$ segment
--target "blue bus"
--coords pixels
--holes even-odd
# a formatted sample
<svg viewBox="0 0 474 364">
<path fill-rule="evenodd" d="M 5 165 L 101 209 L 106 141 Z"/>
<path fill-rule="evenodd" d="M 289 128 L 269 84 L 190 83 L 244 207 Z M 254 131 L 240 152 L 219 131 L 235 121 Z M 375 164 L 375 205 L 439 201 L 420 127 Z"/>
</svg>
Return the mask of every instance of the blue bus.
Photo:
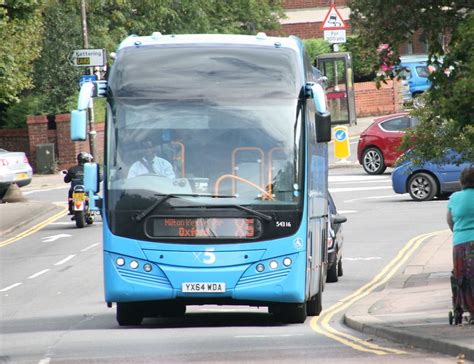
<svg viewBox="0 0 474 364">
<path fill-rule="evenodd" d="M 155 32 L 149 36 L 130 36 L 120 44 L 106 80 L 84 84 L 81 90 L 77 109 L 71 113 L 71 136 L 73 140 L 86 140 L 87 107 L 91 97 L 103 96 L 107 98 L 103 195 L 90 202 L 102 210 L 103 222 L 103 258 L 106 301 L 109 307 L 116 305 L 116 317 L 119 325 L 140 325 L 145 317 L 185 315 L 187 305 L 244 305 L 265 307 L 280 320 L 287 323 L 302 323 L 309 316 L 318 315 L 322 309 L 322 294 L 326 276 L 328 221 L 328 168 L 327 145 L 331 138 L 330 116 L 327 110 L 324 89 L 317 81 L 301 40 L 293 36 L 287 38 L 273 37 L 260 33 L 255 36 L 233 35 L 164 35 Z M 97 164 L 87 164 L 85 170 L 85 186 L 91 197 L 98 191 Z M 158 172 L 145 159 L 165 168 L 166 172 Z M 152 158 L 143 157 L 151 149 Z"/>
</svg>

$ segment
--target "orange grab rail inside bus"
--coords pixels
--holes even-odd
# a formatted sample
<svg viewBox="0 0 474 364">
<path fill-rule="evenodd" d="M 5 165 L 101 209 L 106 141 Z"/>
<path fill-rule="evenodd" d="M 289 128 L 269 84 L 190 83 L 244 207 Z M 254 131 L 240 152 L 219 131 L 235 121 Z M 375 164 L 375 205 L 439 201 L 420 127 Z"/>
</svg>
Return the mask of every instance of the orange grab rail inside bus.
<svg viewBox="0 0 474 364">
<path fill-rule="evenodd" d="M 215 195 L 219 196 L 219 186 L 222 180 L 230 178 L 231 179 L 246 183 L 247 184 L 253 187 L 257 190 L 262 193 L 264 199 L 269 200 L 274 200 L 273 196 L 268 192 L 263 189 L 263 188 L 252 182 L 244 178 L 231 174 L 226 174 L 221 176 L 217 179 L 217 180 L 215 184 Z"/>
</svg>

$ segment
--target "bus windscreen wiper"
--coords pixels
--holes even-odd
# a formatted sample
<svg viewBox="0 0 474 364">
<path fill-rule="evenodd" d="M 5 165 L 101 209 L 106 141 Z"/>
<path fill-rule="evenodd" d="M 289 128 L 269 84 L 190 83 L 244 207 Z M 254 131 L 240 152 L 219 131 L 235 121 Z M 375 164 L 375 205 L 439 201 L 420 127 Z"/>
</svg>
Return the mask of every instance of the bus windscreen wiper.
<svg viewBox="0 0 474 364">
<path fill-rule="evenodd" d="M 231 195 L 223 195 L 201 194 L 194 193 L 190 194 L 155 194 L 155 196 L 162 196 L 162 198 L 157 200 L 150 206 L 141 212 L 132 216 L 132 220 L 139 222 L 147 216 L 162 203 L 171 198 L 192 197 L 200 197 L 223 198 L 234 198 L 237 196 Z"/>
<path fill-rule="evenodd" d="M 273 217 L 269 215 L 265 214 L 261 212 L 242 205 L 234 204 L 230 204 L 226 205 L 220 205 L 206 206 L 206 208 L 234 208 L 242 210 L 254 215 L 255 215 L 269 222 L 273 221 Z"/>
</svg>

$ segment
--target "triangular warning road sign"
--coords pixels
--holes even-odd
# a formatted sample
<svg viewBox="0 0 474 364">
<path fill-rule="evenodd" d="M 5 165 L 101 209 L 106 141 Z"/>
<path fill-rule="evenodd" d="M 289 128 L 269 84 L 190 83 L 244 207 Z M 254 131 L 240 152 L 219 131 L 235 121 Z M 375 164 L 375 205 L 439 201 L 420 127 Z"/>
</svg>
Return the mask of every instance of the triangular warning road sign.
<svg viewBox="0 0 474 364">
<path fill-rule="evenodd" d="M 332 30 L 345 29 L 346 25 L 343 20 L 341 15 L 339 13 L 334 4 L 332 4 L 320 28 L 320 30 Z"/>
</svg>

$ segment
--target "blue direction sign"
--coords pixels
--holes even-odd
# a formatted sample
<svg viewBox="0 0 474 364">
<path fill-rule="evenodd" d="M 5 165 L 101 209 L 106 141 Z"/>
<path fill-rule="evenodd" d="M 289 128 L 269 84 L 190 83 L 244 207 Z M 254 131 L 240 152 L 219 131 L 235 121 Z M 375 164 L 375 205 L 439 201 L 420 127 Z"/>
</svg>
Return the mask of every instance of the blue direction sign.
<svg viewBox="0 0 474 364">
<path fill-rule="evenodd" d="M 345 130 L 338 129 L 340 130 L 336 130 L 335 135 L 336 140 L 340 141 L 340 142 L 344 141 L 347 137 L 347 134 Z"/>
<path fill-rule="evenodd" d="M 79 86 L 82 87 L 83 84 L 87 82 L 92 82 L 97 80 L 97 76 L 95 75 L 84 75 L 80 76 Z"/>
</svg>

